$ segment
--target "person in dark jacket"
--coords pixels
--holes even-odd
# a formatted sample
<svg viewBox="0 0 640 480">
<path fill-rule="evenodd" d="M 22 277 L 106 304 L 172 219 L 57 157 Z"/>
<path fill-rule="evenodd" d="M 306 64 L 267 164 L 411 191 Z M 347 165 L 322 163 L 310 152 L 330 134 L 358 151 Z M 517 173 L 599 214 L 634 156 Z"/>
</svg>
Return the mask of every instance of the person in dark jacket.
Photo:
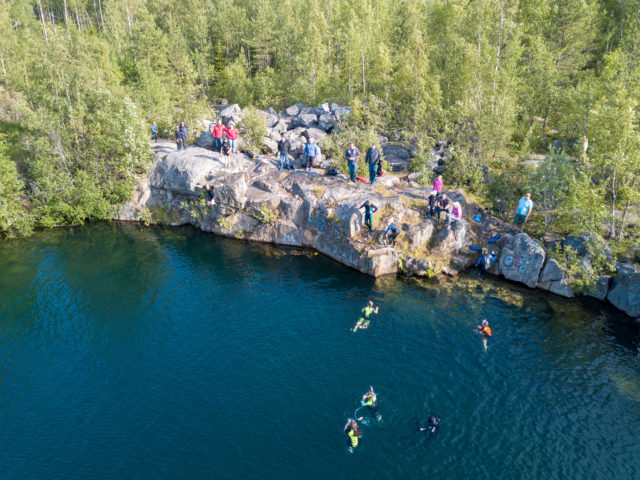
<svg viewBox="0 0 640 480">
<path fill-rule="evenodd" d="M 376 179 L 376 175 L 378 167 L 378 163 L 380 162 L 380 153 L 376 146 L 374 142 L 366 153 L 365 161 L 369 166 L 369 175 L 370 179 L 369 183 L 374 184 Z"/>
<path fill-rule="evenodd" d="M 360 209 L 365 208 L 364 219 L 364 224 L 368 227 L 370 232 L 372 229 L 372 224 L 373 214 L 379 209 L 375 205 L 371 204 L 369 200 L 367 200 L 358 208 Z"/>
<path fill-rule="evenodd" d="M 425 220 L 427 218 L 432 219 L 435 212 L 436 212 L 436 208 L 438 200 L 437 193 L 436 191 L 432 191 L 428 199 L 428 203 L 424 216 Z"/>
<path fill-rule="evenodd" d="M 279 167 L 281 171 L 284 168 L 293 169 L 289 157 L 289 153 L 291 149 L 291 145 L 288 139 L 283 137 L 278 143 L 278 148 L 280 165 Z"/>
<path fill-rule="evenodd" d="M 345 158 L 347 159 L 347 163 L 349 171 L 350 181 L 356 183 L 357 160 L 360 154 L 358 149 L 352 141 L 349 145 L 345 153 Z"/>
<path fill-rule="evenodd" d="M 446 194 L 442 193 L 437 203 L 436 208 L 436 216 L 437 220 L 440 220 L 440 214 L 442 211 L 446 212 L 446 225 L 449 226 L 451 219 L 451 206 L 450 201 Z"/>
<path fill-rule="evenodd" d="M 177 151 L 181 151 L 183 149 L 182 134 L 180 130 L 179 126 L 176 126 L 175 131 L 175 138 L 177 147 Z"/>
<path fill-rule="evenodd" d="M 186 125 L 184 121 L 182 121 L 179 128 L 180 128 L 180 132 L 182 136 L 183 149 L 186 149 L 189 129 L 187 125 Z"/>
</svg>

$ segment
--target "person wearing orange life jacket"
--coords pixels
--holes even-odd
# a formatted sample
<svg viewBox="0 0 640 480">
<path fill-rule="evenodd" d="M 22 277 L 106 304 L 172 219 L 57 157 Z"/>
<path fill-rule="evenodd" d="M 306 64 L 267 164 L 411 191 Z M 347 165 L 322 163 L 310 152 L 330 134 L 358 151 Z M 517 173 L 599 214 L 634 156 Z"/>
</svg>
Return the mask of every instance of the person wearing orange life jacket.
<svg viewBox="0 0 640 480">
<path fill-rule="evenodd" d="M 492 332 L 487 320 L 483 319 L 481 323 L 482 324 L 478 326 L 478 332 L 485 338 L 492 336 Z"/>
</svg>

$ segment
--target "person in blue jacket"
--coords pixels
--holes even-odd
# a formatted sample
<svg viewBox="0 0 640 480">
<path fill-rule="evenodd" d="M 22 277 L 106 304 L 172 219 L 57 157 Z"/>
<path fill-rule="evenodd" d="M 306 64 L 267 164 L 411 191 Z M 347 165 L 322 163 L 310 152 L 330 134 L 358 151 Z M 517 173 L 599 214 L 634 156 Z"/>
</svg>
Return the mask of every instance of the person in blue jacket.
<svg viewBox="0 0 640 480">
<path fill-rule="evenodd" d="M 319 146 L 315 142 L 315 138 L 309 138 L 309 139 L 305 146 L 304 150 L 306 158 L 306 171 L 310 171 L 313 167 L 313 162 L 321 153 Z"/>
<path fill-rule="evenodd" d="M 151 128 L 152 140 L 154 140 L 157 144 L 158 138 L 158 129 L 155 122 L 153 122 L 151 126 Z"/>
<path fill-rule="evenodd" d="M 492 262 L 496 262 L 496 253 L 497 252 L 493 251 L 489 253 L 487 248 L 483 248 L 480 256 L 475 266 L 479 268 L 481 278 L 484 279 L 486 271 L 488 270 Z"/>
<path fill-rule="evenodd" d="M 397 228 L 394 224 L 390 224 L 386 230 L 384 234 L 385 235 L 387 236 L 387 241 L 389 246 L 390 245 L 395 246 L 395 241 L 396 237 L 400 234 Z"/>
</svg>

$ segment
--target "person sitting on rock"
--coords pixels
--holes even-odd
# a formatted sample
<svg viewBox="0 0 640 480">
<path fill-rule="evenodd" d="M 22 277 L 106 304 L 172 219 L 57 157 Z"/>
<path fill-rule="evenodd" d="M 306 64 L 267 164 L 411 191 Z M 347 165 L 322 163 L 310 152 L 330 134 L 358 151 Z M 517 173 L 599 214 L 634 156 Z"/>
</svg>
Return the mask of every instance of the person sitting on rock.
<svg viewBox="0 0 640 480">
<path fill-rule="evenodd" d="M 374 205 L 368 200 L 367 200 L 358 208 L 360 209 L 365 208 L 364 219 L 364 223 L 369 229 L 369 231 L 372 231 L 372 224 L 373 214 L 379 209 Z"/>
<path fill-rule="evenodd" d="M 453 202 L 453 207 L 451 213 L 451 217 L 455 220 L 461 221 L 462 219 L 462 211 L 461 204 L 458 202 Z"/>
<path fill-rule="evenodd" d="M 437 203 L 436 208 L 436 217 L 439 222 L 441 212 L 445 211 L 446 215 L 446 225 L 449 226 L 451 218 L 451 208 L 450 201 L 446 194 L 442 193 Z"/>
<path fill-rule="evenodd" d="M 384 233 L 384 235 L 386 235 L 388 245 L 396 247 L 395 246 L 395 241 L 399 234 L 399 232 L 396 226 L 392 223 L 388 227 Z"/>
<path fill-rule="evenodd" d="M 430 194 L 428 198 L 428 203 L 424 216 L 425 220 L 427 218 L 432 219 L 434 214 L 436 211 L 437 202 L 438 202 L 437 192 L 435 190 L 430 193 Z"/>
</svg>

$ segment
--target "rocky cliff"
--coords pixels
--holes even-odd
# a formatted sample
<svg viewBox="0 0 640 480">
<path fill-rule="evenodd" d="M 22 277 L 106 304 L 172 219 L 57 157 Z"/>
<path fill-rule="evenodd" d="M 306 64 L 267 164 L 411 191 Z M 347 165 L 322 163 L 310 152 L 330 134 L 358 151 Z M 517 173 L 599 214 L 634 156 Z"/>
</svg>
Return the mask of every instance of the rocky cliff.
<svg viewBox="0 0 640 480">
<path fill-rule="evenodd" d="M 151 170 L 140 182 L 133 198 L 120 209 L 115 219 L 172 225 L 190 224 L 202 230 L 229 237 L 285 245 L 313 248 L 337 261 L 370 275 L 377 276 L 400 273 L 419 276 L 454 275 L 476 264 L 478 253 L 469 249 L 471 245 L 493 249 L 500 260 L 490 266 L 489 272 L 526 285 L 569 297 L 575 295 L 555 260 L 547 259 L 544 248 L 526 234 L 510 234 L 509 226 L 498 219 L 483 214 L 480 221 L 471 218 L 478 213 L 461 192 L 448 192 L 453 200 L 461 202 L 464 213 L 463 221 L 455 221 L 446 229 L 444 221 L 424 220 L 423 215 L 430 188 L 410 188 L 411 183 L 392 175 L 383 176 L 375 186 L 361 183 L 350 185 L 344 175 L 326 176 L 325 171 L 277 170 L 275 159 L 252 159 L 240 154 L 231 156 L 231 165 L 226 167 L 217 152 L 195 146 L 178 153 L 172 143 L 160 143 L 155 146 L 156 154 Z M 602 299 L 608 297 L 612 304 L 633 316 L 640 316 L 640 269 L 628 265 L 620 268 L 623 274 L 614 280 L 603 279 L 595 296 Z M 367 199 L 378 208 L 371 233 L 363 224 L 363 213 L 359 208 Z M 396 248 L 384 245 L 383 232 L 393 222 L 401 231 Z M 212 186 L 212 201 L 208 203 L 204 185 Z M 501 239 L 489 245 L 487 241 L 499 234 Z"/>
</svg>

